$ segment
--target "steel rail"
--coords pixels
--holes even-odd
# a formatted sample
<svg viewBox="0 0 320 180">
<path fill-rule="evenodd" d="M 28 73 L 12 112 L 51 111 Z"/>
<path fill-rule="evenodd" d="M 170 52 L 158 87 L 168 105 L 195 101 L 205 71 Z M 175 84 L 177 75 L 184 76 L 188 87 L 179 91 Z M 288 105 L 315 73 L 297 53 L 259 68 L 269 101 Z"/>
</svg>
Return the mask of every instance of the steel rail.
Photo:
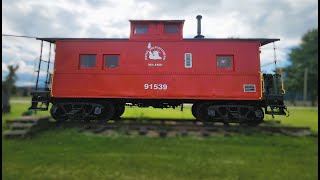
<svg viewBox="0 0 320 180">
<path fill-rule="evenodd" d="M 311 135 L 310 127 L 303 127 L 281 126 L 279 125 L 275 126 L 264 124 L 254 127 L 235 124 L 231 124 L 227 126 L 222 124 L 206 125 L 196 120 L 192 119 L 187 120 L 171 119 L 165 119 L 161 118 L 157 119 L 153 119 L 121 118 L 120 120 L 110 121 L 105 123 L 97 121 L 86 122 L 82 121 L 68 121 L 60 123 L 55 123 L 56 127 L 71 128 L 79 128 L 79 132 L 83 132 L 102 133 L 108 131 L 125 132 L 127 135 L 130 132 L 134 132 L 141 135 L 145 135 L 152 131 L 156 131 L 161 136 L 165 136 L 169 133 L 173 133 L 177 135 L 185 134 L 196 134 L 204 136 L 208 136 L 215 133 L 222 134 L 243 134 L 266 133 L 277 133 L 294 136 L 300 136 Z"/>
</svg>

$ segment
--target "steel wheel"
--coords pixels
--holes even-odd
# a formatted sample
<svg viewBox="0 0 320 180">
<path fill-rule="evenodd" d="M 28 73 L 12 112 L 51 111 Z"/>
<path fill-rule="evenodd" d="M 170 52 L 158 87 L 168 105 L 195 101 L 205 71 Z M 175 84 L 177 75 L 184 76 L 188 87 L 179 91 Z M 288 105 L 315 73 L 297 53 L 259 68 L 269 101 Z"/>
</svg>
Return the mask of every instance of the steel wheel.
<svg viewBox="0 0 320 180">
<path fill-rule="evenodd" d="M 198 104 L 196 103 L 195 102 L 192 106 L 191 111 L 193 116 L 197 119 L 197 108 Z"/>
<path fill-rule="evenodd" d="M 243 124 L 250 126 L 257 126 L 263 122 L 264 117 L 264 113 L 262 109 L 263 108 L 257 107 L 255 108 L 253 108 L 255 109 L 251 111 L 250 114 L 251 115 L 249 120 L 246 120 Z"/>
<path fill-rule="evenodd" d="M 50 113 L 53 119 L 57 122 L 62 122 L 67 120 L 69 118 L 66 115 L 66 113 L 62 106 L 58 105 L 60 104 L 55 104 L 51 107 L 50 112 Z"/>
<path fill-rule="evenodd" d="M 122 114 L 123 116 L 123 114 L 125 110 L 125 105 L 123 104 L 115 104 L 115 112 L 112 118 L 113 119 L 119 119 Z"/>
<path fill-rule="evenodd" d="M 109 102 L 105 102 L 102 104 L 104 108 L 102 111 L 102 113 L 100 117 L 102 117 L 99 119 L 103 121 L 107 121 L 111 119 L 112 119 L 112 118 L 115 114 L 115 105 L 113 103 Z"/>
</svg>

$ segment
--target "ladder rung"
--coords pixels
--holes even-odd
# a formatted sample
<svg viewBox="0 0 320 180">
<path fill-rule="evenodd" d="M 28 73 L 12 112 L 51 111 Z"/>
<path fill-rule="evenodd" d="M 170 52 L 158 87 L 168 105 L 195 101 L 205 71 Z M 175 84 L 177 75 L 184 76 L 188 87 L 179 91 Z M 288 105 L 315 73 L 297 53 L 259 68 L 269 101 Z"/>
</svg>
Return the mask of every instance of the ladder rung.
<svg viewBox="0 0 320 180">
<path fill-rule="evenodd" d="M 41 80 L 39 80 L 38 83 L 47 83 L 47 81 Z"/>
<path fill-rule="evenodd" d="M 39 70 L 35 70 L 35 72 L 43 71 L 47 71 L 48 70 L 41 69 Z"/>
<path fill-rule="evenodd" d="M 41 59 L 40 61 L 52 64 L 53 63 L 50 59 L 50 61 Z"/>
</svg>

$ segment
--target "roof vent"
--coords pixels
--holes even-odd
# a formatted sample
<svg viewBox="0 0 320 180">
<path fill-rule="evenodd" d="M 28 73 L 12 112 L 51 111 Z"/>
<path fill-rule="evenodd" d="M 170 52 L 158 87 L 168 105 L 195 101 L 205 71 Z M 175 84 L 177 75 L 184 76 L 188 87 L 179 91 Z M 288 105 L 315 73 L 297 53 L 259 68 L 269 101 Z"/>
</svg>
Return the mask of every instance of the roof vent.
<svg viewBox="0 0 320 180">
<path fill-rule="evenodd" d="M 203 39 L 204 37 L 205 36 L 201 35 L 201 21 L 202 17 L 203 16 L 199 15 L 196 17 L 197 21 L 197 36 L 196 36 L 193 38 L 199 39 Z"/>
</svg>

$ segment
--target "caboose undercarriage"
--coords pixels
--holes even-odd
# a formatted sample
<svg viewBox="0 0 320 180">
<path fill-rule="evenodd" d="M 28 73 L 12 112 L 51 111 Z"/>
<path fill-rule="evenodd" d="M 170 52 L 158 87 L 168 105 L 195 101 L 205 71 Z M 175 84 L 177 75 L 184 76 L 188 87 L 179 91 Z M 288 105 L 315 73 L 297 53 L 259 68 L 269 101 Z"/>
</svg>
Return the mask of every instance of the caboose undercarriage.
<svg viewBox="0 0 320 180">
<path fill-rule="evenodd" d="M 285 108 L 281 108 L 281 106 L 271 107 L 272 111 L 267 111 L 268 106 L 265 101 L 234 101 L 212 100 L 172 100 L 138 99 L 73 99 L 55 98 L 51 100 L 53 105 L 50 111 L 53 118 L 58 121 L 75 120 L 81 120 L 88 121 L 93 120 L 106 121 L 111 119 L 118 120 L 125 110 L 125 106 L 149 107 L 160 108 L 175 108 L 186 103 L 193 104 L 191 110 L 194 117 L 206 124 L 212 124 L 216 122 L 229 123 L 237 123 L 249 125 L 257 125 L 263 122 L 264 114 L 263 108 L 265 108 L 265 112 L 268 113 L 285 114 Z"/>
</svg>

